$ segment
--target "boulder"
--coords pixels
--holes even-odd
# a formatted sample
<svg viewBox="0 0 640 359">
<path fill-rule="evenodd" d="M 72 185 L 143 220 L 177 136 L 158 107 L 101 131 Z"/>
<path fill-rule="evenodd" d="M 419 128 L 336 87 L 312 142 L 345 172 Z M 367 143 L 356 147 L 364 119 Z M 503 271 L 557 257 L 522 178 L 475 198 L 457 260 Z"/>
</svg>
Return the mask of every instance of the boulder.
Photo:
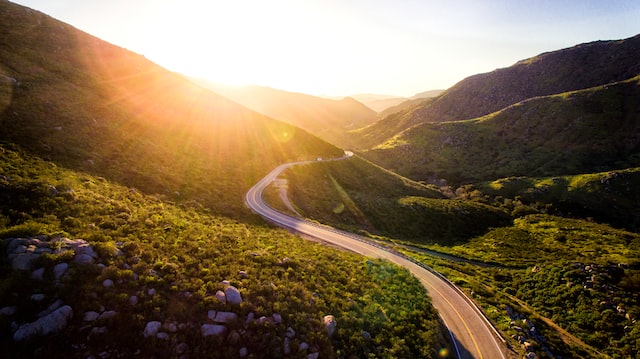
<svg viewBox="0 0 640 359">
<path fill-rule="evenodd" d="M 31 275 L 31 278 L 35 280 L 43 281 L 44 277 L 45 268 L 39 268 L 35 270 L 34 270 Z"/>
<path fill-rule="evenodd" d="M 226 303 L 226 296 L 224 292 L 219 290 L 218 290 L 215 295 L 218 300 L 222 303 Z"/>
<path fill-rule="evenodd" d="M 227 329 L 225 326 L 216 324 L 203 324 L 201 327 L 201 333 L 203 337 L 210 336 L 217 336 L 225 334 Z"/>
<path fill-rule="evenodd" d="M 84 313 L 83 320 L 89 322 L 91 322 L 97 320 L 100 316 L 100 314 L 94 311 L 88 311 Z"/>
<path fill-rule="evenodd" d="M 32 264 L 40 255 L 33 253 L 22 252 L 24 253 L 15 254 L 10 256 L 11 260 L 11 265 L 12 269 L 17 270 L 22 270 L 27 271 L 31 269 Z"/>
<path fill-rule="evenodd" d="M 67 326 L 69 321 L 73 316 L 73 311 L 71 307 L 67 305 L 63 306 L 48 315 L 38 319 L 34 322 L 25 324 L 19 327 L 17 331 L 14 333 L 13 338 L 15 342 L 22 342 L 37 336 L 44 336 L 57 333 L 63 330 Z"/>
<path fill-rule="evenodd" d="M 64 263 L 59 263 L 55 265 L 53 269 L 54 277 L 56 280 L 60 280 L 61 278 L 66 272 L 69 266 L 68 264 L 63 262 Z"/>
<path fill-rule="evenodd" d="M 332 315 L 327 315 L 323 317 L 323 322 L 328 335 L 330 338 L 334 334 L 337 326 L 336 318 Z"/>
<path fill-rule="evenodd" d="M 226 323 L 231 323 L 237 320 L 238 318 L 237 314 L 232 312 L 217 312 L 213 319 L 212 320 L 217 323 L 223 323 L 228 324 Z"/>
<path fill-rule="evenodd" d="M 143 332 L 143 336 L 146 338 L 156 336 L 161 326 L 161 322 L 157 321 L 151 321 L 147 323 Z"/>
<path fill-rule="evenodd" d="M 227 286 L 229 287 L 225 288 L 225 292 L 226 302 L 233 305 L 238 305 L 242 303 L 242 298 L 240 293 L 236 287 L 232 286 Z"/>
</svg>

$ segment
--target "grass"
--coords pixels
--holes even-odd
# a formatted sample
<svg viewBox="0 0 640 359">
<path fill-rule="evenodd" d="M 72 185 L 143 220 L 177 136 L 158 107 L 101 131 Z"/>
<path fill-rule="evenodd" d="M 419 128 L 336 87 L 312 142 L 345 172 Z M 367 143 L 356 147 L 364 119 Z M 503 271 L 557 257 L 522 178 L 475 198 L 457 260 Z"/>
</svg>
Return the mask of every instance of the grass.
<svg viewBox="0 0 640 359">
<path fill-rule="evenodd" d="M 75 355 L 78 344 L 88 353 L 108 352 L 120 355 L 152 355 L 173 350 L 167 342 L 143 340 L 141 334 L 146 322 L 153 320 L 195 323 L 196 329 L 178 332 L 177 340 L 187 342 L 192 356 L 224 357 L 235 356 L 241 346 L 246 345 L 258 357 L 280 356 L 286 327 L 292 326 L 300 339 L 319 350 L 322 356 L 431 357 L 444 343 L 440 323 L 421 284 L 406 271 L 383 261 L 368 261 L 359 256 L 302 240 L 282 230 L 263 225 L 246 223 L 213 214 L 205 207 L 177 205 L 86 173 L 72 171 L 34 157 L 8 145 L 0 148 L 0 174 L 3 200 L 0 206 L 0 237 L 44 235 L 50 237 L 62 236 L 87 239 L 102 256 L 105 268 L 70 266 L 71 276 L 59 288 L 33 280 L 25 273 L 11 271 L 6 256 L 0 256 L 0 307 L 17 305 L 17 316 L 0 319 L 2 343 L 8 356 L 32 355 L 41 352 Z M 208 309 L 230 310 L 213 296 L 225 278 L 240 289 L 245 302 L 233 310 L 243 318 L 253 311 L 257 317 L 279 313 L 283 316 L 284 326 L 258 326 L 243 335 L 243 341 L 226 343 L 224 347 L 199 337 L 199 324 L 205 320 Z M 45 292 L 49 298 L 61 298 L 75 310 L 74 318 L 67 329 L 56 337 L 39 339 L 27 346 L 17 345 L 11 341 L 10 321 L 22 322 L 40 310 L 21 298 L 35 291 Z M 101 307 L 118 310 L 118 318 L 105 324 L 109 330 L 100 340 L 86 341 L 86 335 L 82 335 L 82 313 Z M 337 334 L 330 340 L 322 329 L 321 319 L 324 314 L 334 314 L 339 324 Z M 140 303 L 134 308 L 127 304 L 130 295 L 140 295 Z M 119 284 L 112 288 L 101 286 L 103 279 L 112 279 Z M 42 265 L 53 265 L 58 259 L 48 258 Z M 152 297 L 145 294 L 150 287 L 157 291 Z M 362 331 L 370 333 L 372 340 L 363 338 Z M 245 270 L 246 277 L 238 275 Z"/>
</svg>

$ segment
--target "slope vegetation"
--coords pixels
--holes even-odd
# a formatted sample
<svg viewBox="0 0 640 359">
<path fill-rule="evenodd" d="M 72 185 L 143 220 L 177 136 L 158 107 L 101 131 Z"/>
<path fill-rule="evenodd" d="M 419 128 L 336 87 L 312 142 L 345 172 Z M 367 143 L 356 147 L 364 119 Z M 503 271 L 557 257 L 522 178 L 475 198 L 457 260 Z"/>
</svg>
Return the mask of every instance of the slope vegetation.
<svg viewBox="0 0 640 359">
<path fill-rule="evenodd" d="M 500 110 L 508 106 L 533 97 L 550 95 L 597 86 L 628 79 L 640 74 L 640 64 L 637 59 L 640 52 L 640 35 L 628 39 L 612 41 L 599 41 L 578 45 L 571 48 L 545 53 L 519 62 L 510 67 L 472 76 L 461 81 L 446 91 L 433 102 L 426 102 L 397 119 L 395 127 L 389 128 L 388 123 L 382 122 L 369 128 L 367 132 L 374 132 L 376 137 L 390 138 L 403 130 L 420 123 L 464 120 L 480 117 Z M 361 147 L 373 146 L 380 143 L 364 142 Z M 372 134 L 364 134 L 365 137 L 372 137 Z"/>
<path fill-rule="evenodd" d="M 279 163 L 294 159 L 338 155 L 342 151 L 296 127 L 258 114 L 161 68 L 142 57 L 102 41 L 35 11 L 3 1 L 0 5 L 0 80 L 0 105 L 1 140 L 18 144 L 31 151 L 64 165 L 89 171 L 137 188 L 147 193 L 158 193 L 175 200 L 187 201 L 195 199 L 221 213 L 236 215 L 243 211 L 242 194 L 258 179 Z"/>
<path fill-rule="evenodd" d="M 366 153 L 366 157 L 386 167 L 411 178 L 422 180 L 443 178 L 453 183 L 465 183 L 514 176 L 548 176 L 597 172 L 640 166 L 640 105 L 637 100 L 640 95 L 640 76 L 626 81 L 594 88 L 527 100 L 490 115 L 473 120 L 422 124 L 405 131 L 384 144 Z"/>
</svg>

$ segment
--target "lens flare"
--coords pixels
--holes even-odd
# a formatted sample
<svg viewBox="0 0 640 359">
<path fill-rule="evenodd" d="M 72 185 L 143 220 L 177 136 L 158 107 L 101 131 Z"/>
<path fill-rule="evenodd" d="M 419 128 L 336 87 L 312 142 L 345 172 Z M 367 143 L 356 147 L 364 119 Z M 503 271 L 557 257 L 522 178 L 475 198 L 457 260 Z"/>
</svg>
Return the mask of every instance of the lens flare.
<svg viewBox="0 0 640 359">
<path fill-rule="evenodd" d="M 449 352 L 447 348 L 441 348 L 438 353 L 440 358 L 447 358 L 449 354 Z"/>
</svg>

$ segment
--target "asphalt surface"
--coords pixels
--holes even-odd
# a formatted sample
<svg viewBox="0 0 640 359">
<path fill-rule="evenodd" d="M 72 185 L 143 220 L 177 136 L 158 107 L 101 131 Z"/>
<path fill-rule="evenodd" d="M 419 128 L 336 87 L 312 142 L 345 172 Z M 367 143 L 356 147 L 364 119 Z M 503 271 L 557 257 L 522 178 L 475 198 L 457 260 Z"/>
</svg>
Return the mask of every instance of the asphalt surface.
<svg viewBox="0 0 640 359">
<path fill-rule="evenodd" d="M 505 358 L 506 346 L 485 317 L 463 292 L 445 278 L 426 266 L 417 263 L 399 253 L 382 247 L 353 234 L 315 223 L 288 216 L 271 208 L 263 201 L 262 194 L 269 184 L 278 177 L 281 172 L 292 166 L 303 164 L 318 162 L 320 160 L 287 163 L 279 166 L 262 179 L 247 192 L 245 199 L 249 207 L 257 213 L 273 223 L 332 244 L 372 258 L 384 258 L 409 270 L 414 276 L 418 278 L 427 290 L 434 306 L 438 311 L 451 336 L 454 343 L 453 353 L 449 353 L 449 357 L 497 359 Z M 346 159 L 353 155 L 349 152 L 345 152 L 345 157 L 335 159 L 323 160 L 328 161 Z"/>
</svg>

